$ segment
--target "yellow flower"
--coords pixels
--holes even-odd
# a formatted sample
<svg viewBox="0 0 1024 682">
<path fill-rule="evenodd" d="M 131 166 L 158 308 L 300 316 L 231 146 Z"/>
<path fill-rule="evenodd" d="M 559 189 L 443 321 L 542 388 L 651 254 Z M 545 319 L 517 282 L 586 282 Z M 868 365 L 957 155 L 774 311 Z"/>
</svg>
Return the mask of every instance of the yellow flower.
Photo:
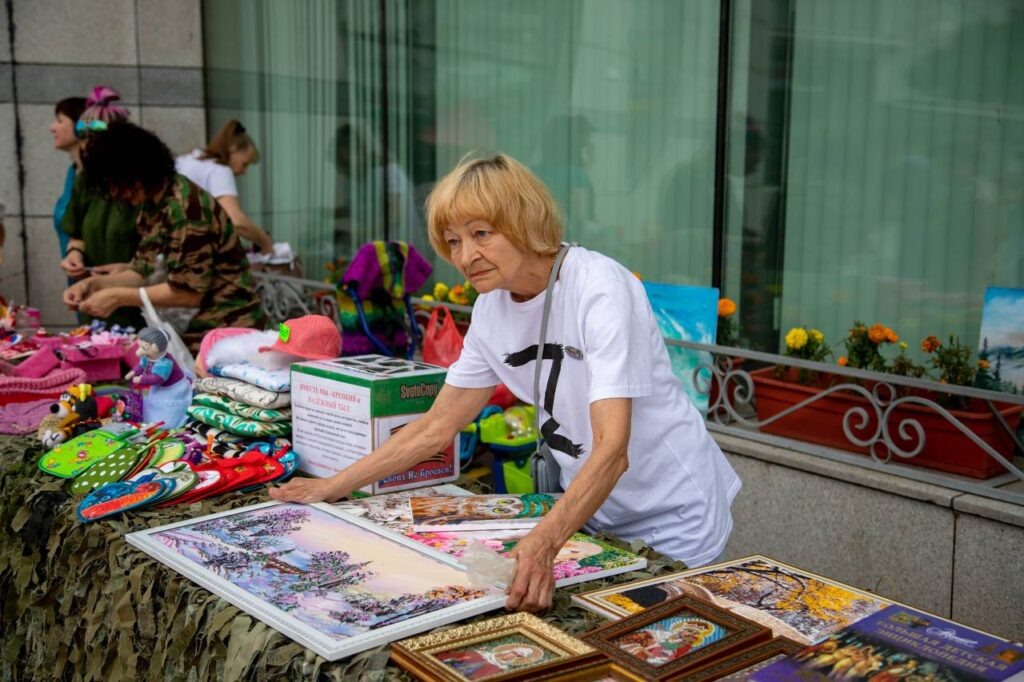
<svg viewBox="0 0 1024 682">
<path fill-rule="evenodd" d="M 989 369 L 990 365 L 989 361 L 983 359 L 979 359 L 977 364 L 978 364 L 979 369 L 984 370 L 985 370 Z"/>
<path fill-rule="evenodd" d="M 845 356 L 843 356 L 838 359 L 837 364 L 840 366 L 844 366 L 844 367 L 848 365 L 848 358 Z"/>
<path fill-rule="evenodd" d="M 810 338 L 815 344 L 819 345 L 824 342 L 824 336 L 822 332 L 816 329 L 811 329 L 809 333 Z"/>
<path fill-rule="evenodd" d="M 798 328 L 792 328 L 786 335 L 785 340 L 788 347 L 794 350 L 799 350 L 806 346 L 809 337 L 807 332 L 805 329 L 797 327 Z"/>
<path fill-rule="evenodd" d="M 905 342 L 900 342 L 899 345 L 900 350 L 903 351 L 907 350 L 908 346 L 909 345 Z"/>
<path fill-rule="evenodd" d="M 442 282 L 436 283 L 433 291 L 433 295 L 436 300 L 441 301 L 445 301 L 449 291 L 449 287 Z"/>
<path fill-rule="evenodd" d="M 718 302 L 718 316 L 723 317 L 727 317 L 733 315 L 736 311 L 737 307 L 734 301 L 728 298 L 721 298 Z"/>
<path fill-rule="evenodd" d="M 426 294 L 421 297 L 423 301 L 434 301 L 435 299 L 432 295 Z"/>
</svg>

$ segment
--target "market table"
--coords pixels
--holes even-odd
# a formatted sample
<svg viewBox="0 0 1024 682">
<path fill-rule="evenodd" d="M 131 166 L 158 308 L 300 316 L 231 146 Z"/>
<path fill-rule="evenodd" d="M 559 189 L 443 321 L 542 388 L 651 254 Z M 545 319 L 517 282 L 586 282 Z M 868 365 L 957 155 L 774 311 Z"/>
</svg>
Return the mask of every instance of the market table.
<svg viewBox="0 0 1024 682">
<path fill-rule="evenodd" d="M 0 436 L 0 651 L 0 679 L 241 679 L 410 679 L 404 672 L 388 661 L 389 646 L 383 646 L 331 663 L 126 543 L 124 536 L 128 533 L 269 500 L 265 492 L 233 493 L 187 506 L 131 512 L 111 520 L 84 525 L 78 521 L 64 481 L 39 472 L 35 464 L 43 450 L 34 439 Z M 681 570 L 685 566 L 641 545 L 604 538 L 647 557 L 648 569 L 557 590 L 554 606 L 544 618 L 570 634 L 580 634 L 604 622 L 598 616 L 570 604 L 571 594 Z M 463 479 L 458 483 L 476 492 L 488 492 L 479 482 Z M 501 614 L 493 612 L 469 620 L 481 620 Z"/>
</svg>

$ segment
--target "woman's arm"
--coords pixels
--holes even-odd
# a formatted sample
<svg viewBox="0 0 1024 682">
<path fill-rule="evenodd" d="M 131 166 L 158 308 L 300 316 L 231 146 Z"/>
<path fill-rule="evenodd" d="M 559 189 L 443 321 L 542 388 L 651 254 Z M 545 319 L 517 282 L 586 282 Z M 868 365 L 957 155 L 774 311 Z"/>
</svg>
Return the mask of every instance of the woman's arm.
<svg viewBox="0 0 1024 682">
<path fill-rule="evenodd" d="M 404 427 L 373 452 L 328 479 L 298 478 L 270 491 L 271 498 L 281 501 L 310 503 L 321 501 L 334 501 L 375 481 L 406 470 L 451 445 L 456 433 L 473 420 L 485 406 L 494 388 L 466 389 L 445 384 L 431 408 L 426 414 Z"/>
<path fill-rule="evenodd" d="M 273 241 L 268 234 L 253 222 L 242 209 L 236 195 L 223 195 L 215 198 L 227 213 L 239 235 L 253 242 L 259 250 L 269 252 L 273 250 Z"/>
<path fill-rule="evenodd" d="M 553 563 L 558 552 L 571 535 L 579 530 L 596 512 L 608 497 L 618 480 L 628 468 L 627 450 L 630 434 L 632 400 L 628 398 L 614 398 L 596 401 L 590 405 L 590 417 L 593 433 L 593 451 L 568 488 L 552 509 L 532 531 L 519 542 L 513 552 L 516 559 L 516 569 L 506 605 L 508 609 L 534 611 L 550 607 L 554 590 Z"/>
<path fill-rule="evenodd" d="M 143 281 L 142 277 L 132 269 L 115 273 L 93 277 L 82 282 L 91 282 L 86 291 L 88 292 L 78 306 L 81 311 L 99 318 L 106 318 L 118 308 L 123 306 L 136 307 L 142 306 L 139 288 Z M 192 292 L 172 288 L 167 282 L 146 287 L 146 292 L 154 307 L 181 307 L 194 308 L 199 307 L 203 297 L 202 293 Z M 66 292 L 64 301 L 68 302 L 68 293 Z"/>
</svg>

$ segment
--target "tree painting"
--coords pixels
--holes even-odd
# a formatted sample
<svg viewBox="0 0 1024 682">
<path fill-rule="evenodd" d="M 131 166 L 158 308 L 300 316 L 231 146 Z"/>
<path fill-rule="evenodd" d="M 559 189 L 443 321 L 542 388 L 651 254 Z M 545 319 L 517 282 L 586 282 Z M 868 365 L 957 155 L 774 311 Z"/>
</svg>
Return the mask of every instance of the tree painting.
<svg viewBox="0 0 1024 682">
<path fill-rule="evenodd" d="M 318 629 L 337 636 L 350 636 L 483 596 L 488 592 L 470 587 L 464 574 L 398 545 L 391 551 L 391 542 L 315 508 L 298 505 L 282 505 L 214 518 L 159 533 L 157 537 L 167 546 L 231 583 Z M 358 550 L 368 549 L 376 557 L 394 551 L 395 562 L 357 557 Z M 417 574 L 429 568 L 444 579 L 430 583 Z M 422 591 L 395 591 L 395 585 L 410 586 L 423 585 Z"/>
</svg>

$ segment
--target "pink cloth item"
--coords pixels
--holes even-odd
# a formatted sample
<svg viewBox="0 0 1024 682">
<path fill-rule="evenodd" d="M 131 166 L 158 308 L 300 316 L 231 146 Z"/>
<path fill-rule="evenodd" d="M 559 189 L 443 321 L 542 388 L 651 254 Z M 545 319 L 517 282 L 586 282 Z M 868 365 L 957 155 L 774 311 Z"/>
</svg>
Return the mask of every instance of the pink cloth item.
<svg viewBox="0 0 1024 682">
<path fill-rule="evenodd" d="M 14 375 L 12 366 L 7 363 L 0 362 L 0 405 L 38 400 L 45 398 L 56 399 L 70 385 L 86 382 L 86 374 L 84 370 L 75 367 L 55 370 L 46 376 L 38 378 L 20 377 Z"/>
<path fill-rule="evenodd" d="M 13 368 L 12 372 L 14 376 L 29 378 L 37 378 L 44 377 L 60 365 L 60 360 L 51 348 L 42 348 Z"/>
<path fill-rule="evenodd" d="M 0 405 L 0 434 L 9 435 L 28 435 L 36 432 L 40 424 L 45 417 L 51 414 L 51 406 L 54 400 L 50 398 L 45 399 Z"/>
</svg>

